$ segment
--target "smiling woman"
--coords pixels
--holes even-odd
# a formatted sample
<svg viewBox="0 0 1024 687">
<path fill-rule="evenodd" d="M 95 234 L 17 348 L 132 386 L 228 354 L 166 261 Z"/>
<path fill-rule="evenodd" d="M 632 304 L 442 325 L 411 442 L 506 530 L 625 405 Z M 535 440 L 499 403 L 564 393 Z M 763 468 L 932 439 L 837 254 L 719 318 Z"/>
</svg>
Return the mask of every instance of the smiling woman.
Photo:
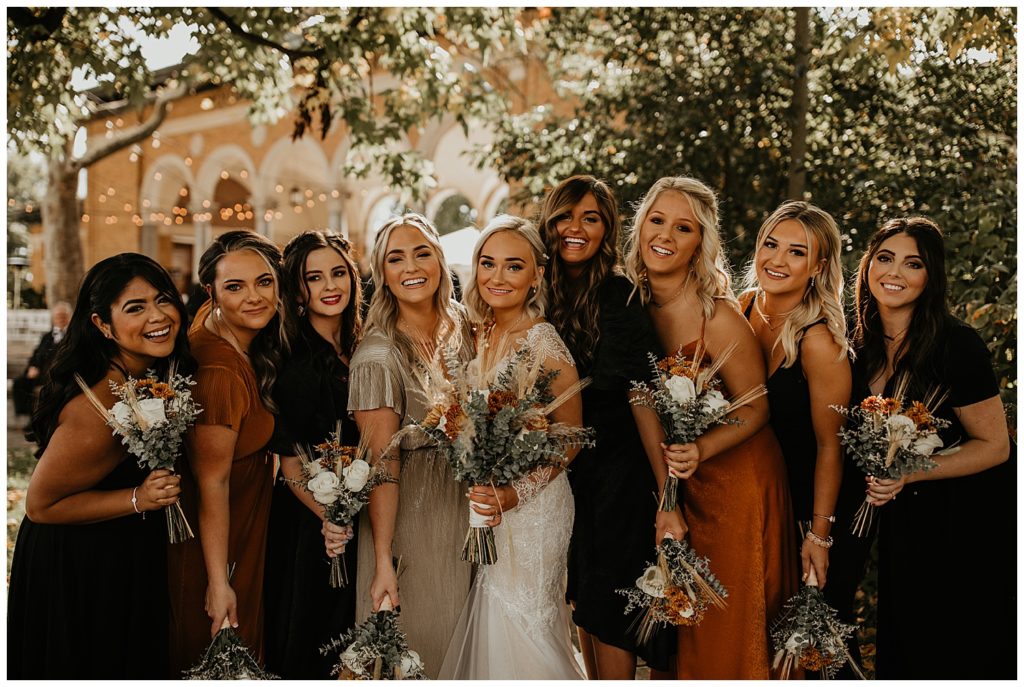
<svg viewBox="0 0 1024 687">
<path fill-rule="evenodd" d="M 39 447 L 39 461 L 29 484 L 24 517 L 13 556 L 8 601 L 8 679 L 134 679 L 167 677 L 166 535 L 162 517 L 142 518 L 139 513 L 158 510 L 179 500 L 179 478 L 164 469 L 146 473 L 127 452 L 80 390 L 74 376 L 80 376 L 107 408 L 116 402 L 109 386 L 152 369 L 162 378 L 173 361 L 184 374 L 192 370 L 184 329 L 185 309 L 169 275 L 151 259 L 137 254 L 121 254 L 97 263 L 85 276 L 73 315 L 50 369 L 31 428 Z"/>
<path fill-rule="evenodd" d="M 274 427 L 271 392 L 281 358 L 278 288 L 281 254 L 266 238 L 247 231 L 230 231 L 217 238 L 200 259 L 199 276 L 211 299 L 199 309 L 189 335 L 199 364 L 193 396 L 204 408 L 188 441 L 188 468 L 183 475 L 183 490 L 190 495 L 185 505 L 199 510 L 187 513 L 190 521 L 199 523 L 197 538 L 173 548 L 170 555 L 170 585 L 172 605 L 171 674 L 176 676 L 196 663 L 211 637 L 226 623 L 231 623 L 262 664 L 263 628 L 263 579 L 267 521 L 271 496 L 273 465 L 265 448 Z"/>
</svg>

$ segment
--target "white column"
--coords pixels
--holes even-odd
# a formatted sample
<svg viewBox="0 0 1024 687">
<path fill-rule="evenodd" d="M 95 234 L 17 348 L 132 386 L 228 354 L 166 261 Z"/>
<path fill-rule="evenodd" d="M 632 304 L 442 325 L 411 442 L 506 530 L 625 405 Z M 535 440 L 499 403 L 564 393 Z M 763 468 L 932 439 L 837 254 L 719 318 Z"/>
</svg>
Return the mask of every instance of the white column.
<svg viewBox="0 0 1024 687">
<path fill-rule="evenodd" d="M 192 267 L 193 275 L 198 275 L 199 261 L 200 257 L 212 241 L 212 226 L 210 222 L 205 220 L 199 220 L 194 222 L 194 242 L 192 260 Z"/>
<path fill-rule="evenodd" d="M 339 199 L 330 199 L 327 204 L 328 216 L 328 228 L 330 232 L 348 237 L 344 221 L 343 214 L 344 209 L 343 202 Z"/>
<path fill-rule="evenodd" d="M 140 252 L 145 255 L 156 260 L 158 249 L 158 231 L 156 225 L 151 222 L 145 222 L 140 229 Z"/>
</svg>

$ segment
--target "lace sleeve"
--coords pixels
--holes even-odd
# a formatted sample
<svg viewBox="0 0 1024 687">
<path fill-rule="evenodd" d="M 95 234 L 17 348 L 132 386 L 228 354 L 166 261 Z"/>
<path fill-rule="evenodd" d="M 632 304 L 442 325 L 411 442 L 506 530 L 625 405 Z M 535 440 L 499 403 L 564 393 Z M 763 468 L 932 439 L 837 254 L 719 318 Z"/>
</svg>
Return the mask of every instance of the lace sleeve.
<svg viewBox="0 0 1024 687">
<path fill-rule="evenodd" d="M 532 471 L 526 475 L 511 482 L 511 485 L 516 492 L 518 497 L 517 509 L 531 501 L 556 475 L 555 468 L 549 466 L 545 466 Z"/>
<path fill-rule="evenodd" d="M 570 352 L 557 332 L 554 326 L 549 323 L 545 322 L 531 328 L 527 333 L 527 342 L 531 350 L 542 360 L 553 358 L 575 367 L 575 363 Z"/>
</svg>

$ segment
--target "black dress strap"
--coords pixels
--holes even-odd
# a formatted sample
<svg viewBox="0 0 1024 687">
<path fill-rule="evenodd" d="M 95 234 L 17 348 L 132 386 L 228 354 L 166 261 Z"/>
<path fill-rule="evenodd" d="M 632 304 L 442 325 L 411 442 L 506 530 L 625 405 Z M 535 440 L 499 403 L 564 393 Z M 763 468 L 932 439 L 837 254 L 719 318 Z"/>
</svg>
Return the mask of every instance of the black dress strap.
<svg viewBox="0 0 1024 687">
<path fill-rule="evenodd" d="M 823 317 L 811 323 L 801 329 L 801 333 L 806 333 L 810 329 L 815 326 L 819 324 L 823 324 L 827 325 L 829 320 L 825 317 Z"/>
</svg>

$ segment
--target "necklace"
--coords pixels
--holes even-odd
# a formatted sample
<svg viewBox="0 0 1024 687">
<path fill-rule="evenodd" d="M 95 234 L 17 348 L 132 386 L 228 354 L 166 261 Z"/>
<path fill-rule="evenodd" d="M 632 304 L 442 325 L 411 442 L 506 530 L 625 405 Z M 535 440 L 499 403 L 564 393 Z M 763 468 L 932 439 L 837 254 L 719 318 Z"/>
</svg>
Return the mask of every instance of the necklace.
<svg viewBox="0 0 1024 687">
<path fill-rule="evenodd" d="M 397 324 L 399 329 L 417 346 L 427 352 L 433 353 L 434 343 L 430 337 L 424 337 L 416 334 L 410 324 L 406 321 L 404 317 L 399 316 Z M 436 327 L 436 318 L 435 325 Z"/>
<path fill-rule="evenodd" d="M 761 308 L 760 304 L 757 297 L 755 297 L 754 307 L 759 316 L 767 327 L 773 332 L 783 325 L 790 314 L 795 311 L 796 307 L 795 307 L 784 313 L 771 315 L 766 315 Z M 773 325 L 771 320 L 775 318 L 780 318 L 783 320 L 777 324 Z"/>
<path fill-rule="evenodd" d="M 903 335 L 909 330 L 909 325 L 902 330 L 894 335 L 890 336 L 883 333 L 884 339 L 890 342 L 895 342 L 903 337 Z"/>
<path fill-rule="evenodd" d="M 214 321 L 214 325 L 217 331 L 215 333 L 234 347 L 239 353 L 248 358 L 249 356 L 248 352 L 244 350 L 236 336 L 224 320 L 221 309 L 218 306 L 215 311 L 216 317 Z M 224 336 L 222 329 L 226 332 L 228 336 Z"/>
<path fill-rule="evenodd" d="M 484 331 L 482 346 L 485 349 L 489 348 L 491 339 L 494 331 L 497 327 L 497 322 L 495 321 L 487 328 Z M 516 329 L 523 320 L 526 315 L 526 311 L 524 308 L 519 317 L 507 330 L 503 336 L 506 336 Z"/>
<path fill-rule="evenodd" d="M 688 273 L 678 290 L 671 296 L 667 299 L 660 303 L 656 302 L 653 298 L 653 292 L 652 295 L 651 303 L 656 308 L 661 309 L 675 301 L 681 296 L 687 285 L 689 280 L 690 274 Z"/>
</svg>

